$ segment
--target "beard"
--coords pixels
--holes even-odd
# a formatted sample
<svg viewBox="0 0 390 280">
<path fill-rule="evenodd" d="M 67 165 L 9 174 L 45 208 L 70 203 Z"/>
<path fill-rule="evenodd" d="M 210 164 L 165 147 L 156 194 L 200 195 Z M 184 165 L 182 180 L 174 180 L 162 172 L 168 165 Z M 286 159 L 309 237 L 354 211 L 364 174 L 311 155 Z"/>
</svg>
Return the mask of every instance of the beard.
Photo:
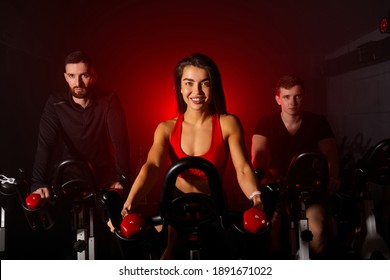
<svg viewBox="0 0 390 280">
<path fill-rule="evenodd" d="M 74 87 L 69 89 L 73 97 L 76 98 L 80 99 L 84 99 L 88 98 L 88 97 L 90 93 L 90 89 L 89 89 L 85 87 Z"/>
</svg>

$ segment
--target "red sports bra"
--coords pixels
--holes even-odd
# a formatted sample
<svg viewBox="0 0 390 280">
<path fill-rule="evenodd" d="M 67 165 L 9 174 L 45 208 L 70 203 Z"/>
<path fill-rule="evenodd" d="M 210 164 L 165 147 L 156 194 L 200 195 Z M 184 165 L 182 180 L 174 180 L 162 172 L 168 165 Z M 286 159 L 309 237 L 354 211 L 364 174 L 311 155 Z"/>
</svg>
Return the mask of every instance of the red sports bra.
<svg viewBox="0 0 390 280">
<path fill-rule="evenodd" d="M 223 140 L 222 132 L 219 119 L 219 114 L 212 115 L 212 135 L 211 144 L 209 150 L 204 154 L 199 156 L 208 160 L 215 166 L 218 171 L 220 176 L 222 176 L 225 170 L 229 155 L 229 151 L 226 145 Z M 182 124 L 184 118 L 183 114 L 179 115 L 174 128 L 170 136 L 169 147 L 169 155 L 171 163 L 175 162 L 179 159 L 190 156 L 185 154 L 181 148 L 181 144 Z M 179 175 L 179 176 L 189 180 L 207 180 L 207 176 L 201 171 L 197 169 L 190 169 Z"/>
</svg>

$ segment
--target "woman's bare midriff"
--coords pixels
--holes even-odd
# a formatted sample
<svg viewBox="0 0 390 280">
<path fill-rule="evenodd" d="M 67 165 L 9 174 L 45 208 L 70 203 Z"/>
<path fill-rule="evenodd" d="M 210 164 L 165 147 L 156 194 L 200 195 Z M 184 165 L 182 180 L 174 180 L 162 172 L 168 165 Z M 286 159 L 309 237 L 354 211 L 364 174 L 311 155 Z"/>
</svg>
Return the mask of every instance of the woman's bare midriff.
<svg viewBox="0 0 390 280">
<path fill-rule="evenodd" d="M 186 180 L 182 177 L 178 177 L 176 181 L 176 187 L 181 191 L 184 193 L 191 193 L 189 192 L 201 193 L 210 194 L 209 183 L 208 185 L 208 180 L 191 180 L 193 181 Z"/>
</svg>

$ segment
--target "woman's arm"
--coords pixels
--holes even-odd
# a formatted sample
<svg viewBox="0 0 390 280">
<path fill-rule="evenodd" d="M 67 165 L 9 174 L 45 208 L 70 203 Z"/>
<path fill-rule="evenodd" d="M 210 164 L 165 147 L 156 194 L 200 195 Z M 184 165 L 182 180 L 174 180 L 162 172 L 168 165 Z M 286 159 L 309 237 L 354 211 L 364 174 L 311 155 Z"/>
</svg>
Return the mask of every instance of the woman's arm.
<svg viewBox="0 0 390 280">
<path fill-rule="evenodd" d="M 261 199 L 256 177 L 249 160 L 247 152 L 245 146 L 243 129 L 241 124 L 238 118 L 232 115 L 225 115 L 221 117 L 221 125 L 224 137 L 228 142 L 233 164 L 236 171 L 238 183 L 239 183 L 240 187 L 247 198 L 252 200 L 253 205 L 258 208 L 262 210 L 263 206 Z"/>
<path fill-rule="evenodd" d="M 125 216 L 131 209 L 135 205 L 154 187 L 158 179 L 161 169 L 164 165 L 167 158 L 168 148 L 168 144 L 169 136 L 173 127 L 174 121 L 165 121 L 167 122 L 160 123 L 156 129 L 154 135 L 154 140 L 151 148 L 148 154 L 147 161 L 142 167 L 132 186 L 129 194 L 124 204 L 122 212 L 122 216 Z"/>
</svg>

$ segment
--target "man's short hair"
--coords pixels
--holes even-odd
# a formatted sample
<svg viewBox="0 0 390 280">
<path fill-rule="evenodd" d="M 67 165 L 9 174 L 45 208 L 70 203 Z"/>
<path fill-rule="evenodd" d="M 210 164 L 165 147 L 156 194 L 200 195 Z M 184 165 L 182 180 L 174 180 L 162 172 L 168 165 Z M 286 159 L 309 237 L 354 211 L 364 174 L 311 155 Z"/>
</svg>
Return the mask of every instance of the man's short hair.
<svg viewBox="0 0 390 280">
<path fill-rule="evenodd" d="M 289 74 L 281 77 L 278 81 L 276 85 L 276 95 L 280 95 L 280 88 L 289 89 L 297 85 L 301 87 L 302 93 L 304 92 L 304 84 L 302 80 L 297 76 L 295 75 Z"/>
<path fill-rule="evenodd" d="M 81 62 L 86 64 L 90 67 L 92 67 L 92 62 L 91 58 L 84 52 L 82 51 L 74 51 L 67 55 L 65 59 L 65 66 L 68 64 L 72 64 L 81 63 Z"/>
</svg>

